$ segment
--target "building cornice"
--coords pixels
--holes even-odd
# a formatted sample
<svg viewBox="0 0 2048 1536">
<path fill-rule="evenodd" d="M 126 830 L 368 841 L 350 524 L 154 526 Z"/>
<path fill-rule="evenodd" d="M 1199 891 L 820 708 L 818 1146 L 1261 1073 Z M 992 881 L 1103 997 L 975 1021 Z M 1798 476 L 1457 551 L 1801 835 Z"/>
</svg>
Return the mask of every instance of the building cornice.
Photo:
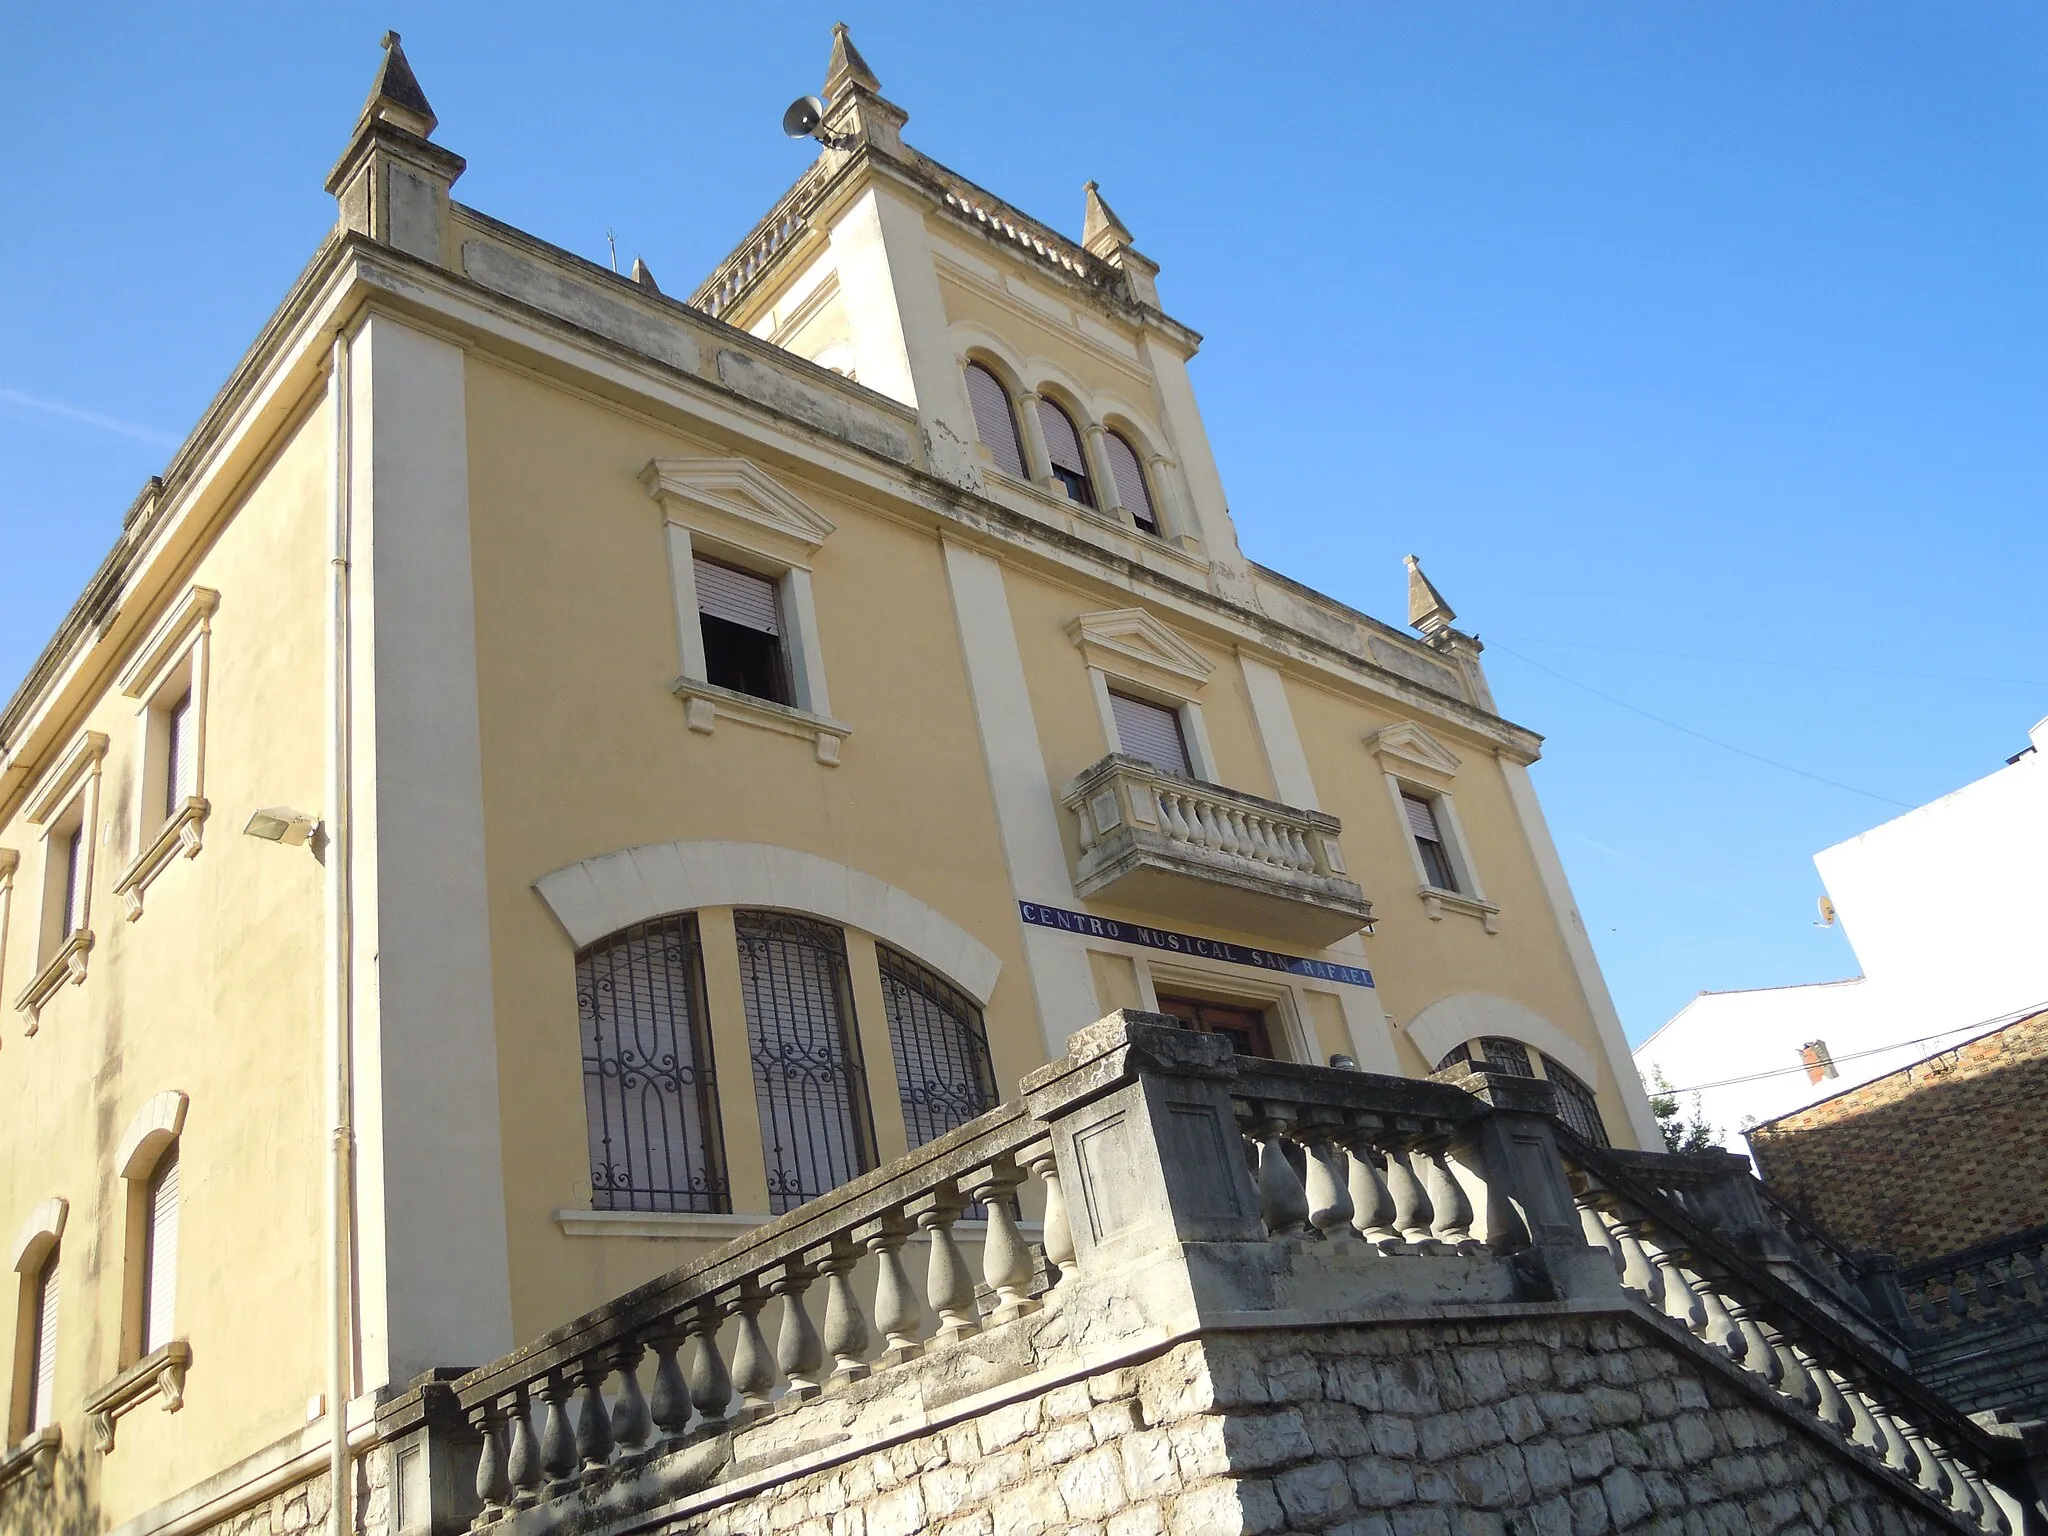
<svg viewBox="0 0 2048 1536">
<path fill-rule="evenodd" d="M 112 672 L 147 620 L 157 617 L 213 520 L 232 506 L 275 448 L 272 438 L 311 407 L 327 367 L 327 346 L 367 305 L 383 308 L 618 408 L 733 437 L 752 451 L 863 490 L 867 503 L 944 525 L 950 536 L 1029 561 L 1100 596 L 1135 593 L 1165 604 L 1217 639 L 1336 685 L 1457 727 L 1517 761 L 1534 761 L 1542 738 L 1450 694 L 1424 686 L 1330 640 L 1238 605 L 1144 561 L 1077 534 L 930 475 L 908 459 L 853 440 L 735 386 L 720 374 L 720 362 L 734 357 L 821 396 L 900 423 L 914 444 L 914 415 L 903 405 L 736 328 L 464 208 L 458 218 L 570 276 L 619 291 L 690 329 L 702 347 L 702 367 L 695 373 L 475 281 L 352 234 L 326 239 L 165 469 L 139 499 L 113 548 L 0 715 L 0 820 L 12 811 L 26 779 L 93 693 L 88 684 Z M 1365 637 L 1417 652 L 1410 637 L 1262 567 L 1260 577 L 1284 586 Z"/>
</svg>

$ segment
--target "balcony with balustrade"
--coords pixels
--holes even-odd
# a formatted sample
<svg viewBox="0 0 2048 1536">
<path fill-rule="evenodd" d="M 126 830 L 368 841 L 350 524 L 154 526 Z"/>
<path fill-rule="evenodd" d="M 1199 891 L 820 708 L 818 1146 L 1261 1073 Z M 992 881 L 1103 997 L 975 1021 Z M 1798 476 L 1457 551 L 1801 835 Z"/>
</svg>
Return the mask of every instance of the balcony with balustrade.
<svg viewBox="0 0 2048 1536">
<path fill-rule="evenodd" d="M 954 1495 L 1008 1465 L 991 1447 L 1018 1444 L 1017 1475 L 1118 1434 L 1235 1415 L 1197 1493 L 1180 1493 L 1172 1456 L 1146 1473 L 1182 1522 L 1181 1503 L 1277 1476 L 1334 1493 L 1307 1438 L 1274 1448 L 1275 1406 L 1307 1392 L 1325 1429 L 1347 1413 L 1366 1427 L 1401 1410 L 1394 1387 L 1343 1397 L 1351 1361 L 1391 1349 L 1381 1378 L 1428 1398 L 1430 1371 L 1483 1380 L 1468 1356 L 1501 1347 L 1527 1371 L 1573 1337 L 1593 1340 L 1595 1364 L 1547 1375 L 1550 1420 L 1612 1423 L 1657 1395 L 1614 1391 L 1612 1366 L 1635 1360 L 1691 1416 L 1697 1487 L 1713 1492 L 1741 1454 L 1701 1447 L 1739 1420 L 1783 1469 L 1802 1464 L 1821 1525 L 1863 1528 L 1879 1504 L 1885 1529 L 2006 1532 L 2036 1493 L 2017 1442 L 1975 1423 L 1914 1377 L 1880 1325 L 1853 1326 L 1774 1270 L 1786 1234 L 1721 1173 L 1584 1145 L 1557 1119 L 1550 1084 L 1461 1067 L 1424 1081 L 1245 1058 L 1160 1016 L 1123 1012 L 1071 1037 L 1067 1055 L 1025 1078 L 1019 1099 L 478 1369 L 426 1379 L 379 1411 L 379 1432 L 415 1480 L 400 1492 L 408 1529 L 521 1535 L 771 1529 L 955 1465 Z M 989 1213 L 978 1277 L 967 1265 L 953 1231 L 971 1200 Z M 1023 1208 L 1043 1211 L 1043 1244 L 1027 1244 L 1017 1218 Z M 1074 1508 L 1102 1486 L 1060 1473 Z M 1137 1477 L 1145 1443 L 1133 1438 L 1122 1462 Z M 1266 1458 L 1235 1465 L 1232 1440 Z M 1484 1507 L 1521 1507 L 1511 1487 Z"/>
<path fill-rule="evenodd" d="M 1371 925 L 1372 904 L 1345 869 L 1340 843 L 1341 821 L 1325 813 L 1297 808 L 1166 772 L 1137 757 L 1112 753 L 1082 772 L 1062 790 L 1062 803 L 1075 819 L 1079 849 L 1073 877 L 1077 894 L 1159 917 L 1269 936 L 1275 941 L 1323 947 Z"/>
</svg>

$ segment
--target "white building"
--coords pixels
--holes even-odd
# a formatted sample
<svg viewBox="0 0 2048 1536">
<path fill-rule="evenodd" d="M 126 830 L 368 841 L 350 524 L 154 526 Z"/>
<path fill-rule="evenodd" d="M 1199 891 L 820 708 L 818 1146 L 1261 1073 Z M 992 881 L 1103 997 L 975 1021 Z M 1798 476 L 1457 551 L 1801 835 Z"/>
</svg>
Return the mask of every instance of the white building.
<svg viewBox="0 0 2048 1536">
<path fill-rule="evenodd" d="M 1677 1090 L 1698 1089 L 1702 1115 L 1731 1147 L 1747 1125 L 1798 1109 L 1974 1036 L 2048 1002 L 2048 719 L 2031 728 L 2031 743 L 1997 772 L 1816 855 L 1815 863 L 1863 972 L 1848 979 L 1746 991 L 1702 992 L 1633 1053 L 1647 1083 L 1658 1073 Z M 1694 1095 L 1681 1093 L 1682 1113 L 1690 1121 Z"/>
</svg>

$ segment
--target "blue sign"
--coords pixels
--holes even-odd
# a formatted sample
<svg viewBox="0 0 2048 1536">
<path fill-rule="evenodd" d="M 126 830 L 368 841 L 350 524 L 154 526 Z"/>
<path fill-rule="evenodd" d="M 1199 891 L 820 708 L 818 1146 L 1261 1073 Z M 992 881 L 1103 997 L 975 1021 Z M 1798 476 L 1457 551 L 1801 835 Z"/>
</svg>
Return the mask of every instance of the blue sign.
<svg viewBox="0 0 2048 1536">
<path fill-rule="evenodd" d="M 1375 985 L 1369 969 L 1338 964 L 1164 930 L 1037 903 L 1019 901 L 1020 914 L 1027 923 L 1092 937 L 1320 980 L 1371 988 Z"/>
</svg>

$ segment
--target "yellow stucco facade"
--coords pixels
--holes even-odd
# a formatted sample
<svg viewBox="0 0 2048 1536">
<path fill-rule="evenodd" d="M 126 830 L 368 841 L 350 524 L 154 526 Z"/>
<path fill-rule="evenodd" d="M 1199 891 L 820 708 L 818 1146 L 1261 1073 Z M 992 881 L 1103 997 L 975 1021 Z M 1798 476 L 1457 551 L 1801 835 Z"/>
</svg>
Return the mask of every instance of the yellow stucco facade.
<svg viewBox="0 0 2048 1536">
<path fill-rule="evenodd" d="M 1539 1074 L 1582 1079 L 1616 1144 L 1642 1145 L 1653 1126 L 1526 773 L 1540 740 L 1493 710 L 1475 644 L 1429 609 L 1418 640 L 1251 564 L 1240 552 L 1186 371 L 1199 339 L 1159 309 L 1154 268 L 1092 191 L 1085 244 L 1059 236 L 902 145 L 902 118 L 842 36 L 833 58 L 828 147 L 797 189 L 686 306 L 451 202 L 459 169 L 395 53 L 333 178 L 339 226 L 174 461 L 139 501 L 110 560 L 0 720 L 0 1224 L 15 1236 L 16 1325 L 0 1331 L 9 1414 L 0 1529 L 200 1530 L 331 1456 L 339 1398 L 360 1432 L 375 1401 L 427 1368 L 475 1365 L 766 1217 L 779 1186 L 744 913 L 806 916 L 844 945 L 843 1028 L 863 1060 L 868 1161 L 907 1151 L 917 1108 L 897 1090 L 895 1008 L 878 953 L 922 966 L 1002 1093 L 1099 1013 L 1181 997 L 1253 1013 L 1277 1055 L 1418 1076 L 1468 1041 L 1518 1040 Z M 723 1184 L 668 1207 L 598 1188 L 579 953 L 689 913 Z M 723 684 L 704 559 L 771 592 L 778 685 Z M 154 1171 L 174 1149 L 179 1175 L 172 1337 L 145 1338 Z M 961 372 L 978 363 L 1007 393 L 1024 473 L 1005 472 Z M 1058 403 L 1084 441 L 1093 507 L 1061 485 L 1036 399 Z M 1120 736 L 1120 693 L 1179 731 L 1187 761 L 1163 767 Z M 1157 532 L 1141 527 L 1107 456 L 1112 431 L 1136 453 Z M 1433 879 L 1412 806 L 1430 806 L 1448 862 Z M 179 752 L 198 764 L 191 797 L 164 779 Z"/>
</svg>

